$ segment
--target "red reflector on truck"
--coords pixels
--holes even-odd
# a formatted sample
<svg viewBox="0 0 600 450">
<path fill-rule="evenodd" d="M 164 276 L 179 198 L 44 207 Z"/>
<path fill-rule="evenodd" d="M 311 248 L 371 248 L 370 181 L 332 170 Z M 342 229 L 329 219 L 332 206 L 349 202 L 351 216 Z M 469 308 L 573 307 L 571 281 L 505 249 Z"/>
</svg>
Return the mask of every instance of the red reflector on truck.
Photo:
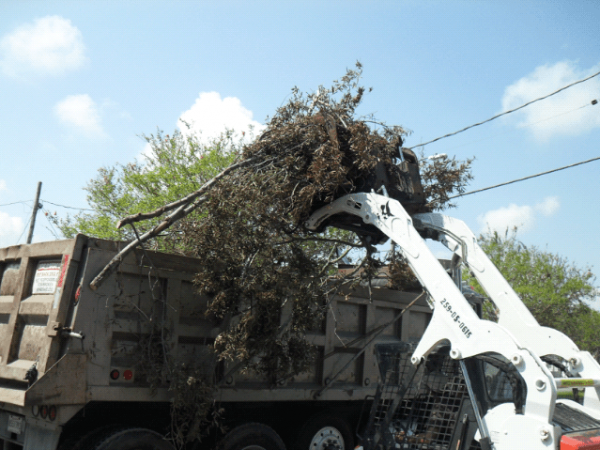
<svg viewBox="0 0 600 450">
<path fill-rule="evenodd" d="M 564 435 L 561 437 L 560 450 L 600 450 L 600 430 L 589 430 L 591 431 L 586 431 L 574 433 L 568 435 Z"/>
<path fill-rule="evenodd" d="M 57 415 L 57 409 L 55 405 L 51 405 L 49 408 L 48 413 L 48 418 L 52 421 L 54 421 L 56 419 Z"/>
</svg>

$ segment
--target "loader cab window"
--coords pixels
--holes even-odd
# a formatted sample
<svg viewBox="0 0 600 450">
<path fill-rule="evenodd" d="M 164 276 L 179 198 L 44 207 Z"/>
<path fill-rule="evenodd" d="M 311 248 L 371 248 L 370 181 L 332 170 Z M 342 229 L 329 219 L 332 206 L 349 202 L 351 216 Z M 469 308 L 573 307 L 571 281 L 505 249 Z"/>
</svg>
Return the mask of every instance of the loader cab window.
<svg viewBox="0 0 600 450">
<path fill-rule="evenodd" d="M 484 388 L 488 401 L 491 407 L 504 403 L 514 402 L 517 413 L 521 413 L 524 400 L 526 396 L 526 386 L 521 376 L 510 362 L 505 358 L 500 355 L 486 356 L 481 356 L 476 357 L 481 365 L 482 369 Z"/>
<path fill-rule="evenodd" d="M 507 373 L 489 363 L 483 362 L 484 367 L 486 390 L 489 398 L 495 403 L 503 403 L 512 401 L 513 390 Z"/>
</svg>

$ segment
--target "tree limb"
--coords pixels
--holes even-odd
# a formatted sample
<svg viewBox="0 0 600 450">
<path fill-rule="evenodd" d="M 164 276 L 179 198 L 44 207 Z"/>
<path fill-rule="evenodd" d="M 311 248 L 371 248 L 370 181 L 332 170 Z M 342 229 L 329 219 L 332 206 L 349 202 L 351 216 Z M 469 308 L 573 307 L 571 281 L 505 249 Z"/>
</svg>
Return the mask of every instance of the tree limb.
<svg viewBox="0 0 600 450">
<path fill-rule="evenodd" d="M 92 281 L 89 286 L 92 290 L 96 290 L 106 277 L 114 271 L 119 263 L 122 262 L 123 258 L 133 250 L 140 244 L 156 236 L 177 221 L 190 213 L 202 204 L 202 199 L 192 205 L 186 204 L 181 205 L 178 209 L 168 216 L 160 223 L 150 230 L 131 242 L 112 259 Z"/>
<path fill-rule="evenodd" d="M 306 241 L 310 242 L 312 241 L 317 242 L 334 243 L 352 247 L 356 248 L 360 248 L 365 246 L 362 244 L 358 244 L 338 239 L 330 238 L 308 237 L 307 238 L 295 236 L 288 240 L 278 242 L 273 244 L 274 246 L 281 245 L 286 245 L 293 242 L 302 241 Z"/>
<path fill-rule="evenodd" d="M 200 188 L 194 192 L 176 201 L 161 207 L 149 213 L 138 213 L 124 218 L 118 222 L 117 227 L 119 229 L 125 225 L 143 220 L 154 218 L 160 216 L 166 212 L 179 207 L 182 205 L 188 204 L 197 198 L 211 188 L 222 178 L 234 170 L 248 166 L 257 161 L 257 157 L 244 160 L 229 166 L 213 178 L 207 182 Z"/>
</svg>

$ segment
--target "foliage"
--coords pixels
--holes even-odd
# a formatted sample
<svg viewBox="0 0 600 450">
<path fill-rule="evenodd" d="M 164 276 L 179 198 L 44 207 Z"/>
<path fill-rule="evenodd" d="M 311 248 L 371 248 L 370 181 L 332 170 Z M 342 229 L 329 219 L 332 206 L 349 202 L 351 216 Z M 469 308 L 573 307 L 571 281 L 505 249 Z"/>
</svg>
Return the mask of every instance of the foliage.
<svg viewBox="0 0 600 450">
<path fill-rule="evenodd" d="M 547 326 L 560 330 L 574 340 L 579 347 L 600 356 L 600 338 L 597 331 L 600 324 L 600 312 L 593 310 L 589 305 L 599 293 L 594 284 L 595 277 L 588 268 L 582 269 L 570 263 L 564 258 L 556 254 L 525 245 L 516 238 L 516 231 L 511 233 L 507 232 L 503 235 L 493 232 L 480 236 L 480 245 L 510 284 L 542 326 Z M 485 293 L 474 278 L 468 280 L 479 292 Z M 493 318 L 495 312 L 488 302 L 488 318 Z"/>
<path fill-rule="evenodd" d="M 156 135 L 144 136 L 149 148 L 145 161 L 99 168 L 97 177 L 91 180 L 85 188 L 88 194 L 87 200 L 92 212 L 79 214 L 72 217 L 54 219 L 63 235 L 69 238 L 81 233 L 98 238 L 127 241 L 135 238 L 134 231 L 130 228 L 116 229 L 116 223 L 124 216 L 138 212 L 152 210 L 166 203 L 176 200 L 197 189 L 234 160 L 239 143 L 232 141 L 231 134 L 227 134 L 207 145 L 202 144 L 197 136 L 186 137 L 177 130 L 170 136 L 158 131 Z M 163 233 L 160 240 L 154 240 L 154 249 L 181 253 L 186 250 L 180 246 L 178 237 L 181 232 L 178 225 Z M 138 225 L 138 233 L 142 233 L 156 224 L 159 219 L 153 219 Z M 201 213 L 196 213 L 183 220 L 192 221 Z"/>
<path fill-rule="evenodd" d="M 329 88 L 320 87 L 313 95 L 294 90 L 288 103 L 277 110 L 261 137 L 243 148 L 240 158 L 253 161 L 252 165 L 219 182 L 208 194 L 205 209 L 211 212 L 184 229 L 185 245 L 206 263 L 195 278 L 200 292 L 214 297 L 208 309 L 217 316 L 234 316 L 237 320 L 232 328 L 220 335 L 215 347 L 222 357 L 244 361 L 246 365 L 270 378 L 274 383 L 308 366 L 312 354 L 304 337 L 305 332 L 318 324 L 330 294 L 335 293 L 341 285 L 357 281 L 356 276 L 331 278 L 336 263 L 352 248 L 363 248 L 361 266 L 363 275 L 373 274 L 383 262 L 373 259 L 370 237 L 332 231 L 319 235 L 304 229 L 303 224 L 314 210 L 345 194 L 376 189 L 384 182 L 389 193 L 415 212 L 428 210 L 425 199 L 420 203 L 411 191 L 415 186 L 398 163 L 405 157 L 416 158 L 400 149 L 405 131 L 401 126 L 389 126 L 372 118 L 366 120 L 356 116 L 356 111 L 366 91 L 359 83 L 362 68 L 358 65 Z M 453 161 L 425 164 L 429 184 L 440 186 L 429 190 L 437 196 L 432 200 L 436 208 L 443 208 L 449 193 L 462 189 L 470 177 L 470 161 L 460 164 Z M 287 304 L 292 313 L 285 327 L 281 327 L 281 317 Z M 374 175 L 378 171 L 386 174 L 378 181 Z"/>
<path fill-rule="evenodd" d="M 451 194 L 460 194 L 464 193 L 466 185 L 473 179 L 470 168 L 474 158 L 470 158 L 463 161 L 458 161 L 454 158 L 450 158 L 445 154 L 433 160 L 427 160 L 421 167 L 421 176 L 423 184 L 424 193 L 427 200 L 427 205 L 433 210 L 440 210 L 455 207 L 450 201 Z"/>
<path fill-rule="evenodd" d="M 373 119 L 357 117 L 356 112 L 366 91 L 359 83 L 362 71 L 360 64 L 328 88 L 321 87 L 310 95 L 293 88 L 291 99 L 268 121 L 266 132 L 248 145 L 234 142 L 227 136 L 206 146 L 177 132 L 171 137 L 160 132 L 147 138 L 153 153 L 146 163 L 102 168 L 86 188 L 92 212 L 57 221 L 62 232 L 68 237 L 80 232 L 99 238 L 133 240 L 134 232 L 128 227 L 116 231 L 115 224 L 124 217 L 151 211 L 195 192 L 224 168 L 247 162 L 217 181 L 202 197 L 193 200 L 202 206 L 151 241 L 154 248 L 199 257 L 204 263 L 195 280 L 198 290 L 211 298 L 206 314 L 208 318 L 227 319 L 230 327 L 217 337 L 214 346 L 217 358 L 238 361 L 242 370 L 253 370 L 263 375 L 274 385 L 308 368 L 316 354 L 305 338 L 305 331 L 319 328 L 331 295 L 374 276 L 382 265 L 390 264 L 394 288 L 419 288 L 397 248 L 393 247 L 388 260 L 376 259 L 373 252 L 376 239 L 331 227 L 316 234 L 305 229 L 303 224 L 314 210 L 347 193 L 375 190 L 384 185 L 391 196 L 401 201 L 410 213 L 448 207 L 450 195 L 462 192 L 470 177 L 471 160 L 460 162 L 446 158 L 418 163 L 411 152 L 401 148 L 406 130 Z M 170 376 L 178 399 L 174 406 L 174 435 L 179 442 L 199 434 L 203 426 L 210 424 L 208 402 L 210 382 L 192 373 L 188 378 Z M 165 352 L 164 342 L 151 340 L 143 345 L 152 360 L 145 363 L 148 369 L 160 373 L 157 364 L 172 375 L 174 363 Z M 422 170 L 425 196 L 414 196 L 415 180 L 407 176 L 406 168 L 410 166 Z M 341 276 L 337 271 L 337 264 L 350 258 L 356 261 L 356 270 Z M 135 224 L 140 235 L 161 221 L 159 217 Z M 196 411 L 187 400 L 194 399 L 204 406 Z M 152 336 L 160 339 L 162 331 Z"/>
<path fill-rule="evenodd" d="M 213 380 L 208 378 L 203 371 L 185 364 L 180 364 L 172 372 L 169 390 L 173 392 L 173 399 L 171 405 L 171 415 L 172 419 L 171 430 L 171 438 L 180 448 L 184 448 L 186 444 L 195 439 L 199 440 L 206 436 L 213 428 L 224 432 L 221 420 L 224 410 L 217 405 L 214 399 L 215 387 Z"/>
<path fill-rule="evenodd" d="M 201 207 L 162 233 L 152 244 L 155 249 L 197 256 L 206 262 L 196 279 L 199 291 L 213 297 L 207 313 L 215 317 L 234 317 L 230 329 L 219 336 L 215 346 L 220 357 L 241 360 L 250 368 L 266 374 L 272 381 L 306 369 L 313 355 L 304 339 L 304 332 L 316 326 L 327 307 L 327 298 L 342 286 L 358 282 L 358 271 L 345 277 L 335 276 L 337 263 L 353 255 L 363 276 L 372 276 L 384 262 L 373 257 L 373 241 L 335 228 L 319 233 L 309 232 L 302 226 L 313 210 L 346 193 L 371 190 L 384 184 L 392 197 L 399 199 L 413 212 L 445 208 L 451 193 L 461 193 L 470 178 L 470 160 L 459 162 L 445 158 L 420 163 L 427 197 L 413 201 L 410 192 L 415 186 L 402 169 L 409 161 L 403 161 L 408 154 L 401 147 L 406 130 L 399 126 L 390 126 L 372 117 L 366 119 L 355 116 L 366 90 L 359 83 L 363 68 L 357 63 L 356 70 L 350 70 L 329 88 L 321 87 L 311 95 L 293 88 L 291 99 L 268 121 L 266 131 L 249 145 L 233 142 L 229 134 L 209 145 L 201 145 L 198 138 L 187 138 L 177 131 L 171 136 L 159 133 L 146 137 L 152 151 L 145 164 L 135 163 L 102 168 L 86 188 L 92 212 L 57 220 L 65 237 L 80 233 L 102 238 L 128 240 L 135 238 L 134 229 L 127 227 L 117 230 L 115 224 L 125 216 L 152 210 L 194 192 L 224 168 L 242 160 L 253 163 L 222 179 L 206 194 Z M 395 247 L 390 256 L 396 288 L 414 284 L 414 280 Z M 139 235 L 158 224 L 160 217 L 135 224 Z M 283 328 L 280 320 L 284 306 L 291 311 L 291 318 Z M 373 173 L 384 172 L 383 178 L 375 179 Z"/>
</svg>

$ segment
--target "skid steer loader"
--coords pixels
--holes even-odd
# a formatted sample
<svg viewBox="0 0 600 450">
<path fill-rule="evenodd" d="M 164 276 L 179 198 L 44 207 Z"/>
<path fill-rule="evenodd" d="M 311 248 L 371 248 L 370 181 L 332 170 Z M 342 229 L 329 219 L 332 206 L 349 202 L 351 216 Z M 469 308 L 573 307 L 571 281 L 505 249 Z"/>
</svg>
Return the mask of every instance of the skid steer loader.
<svg viewBox="0 0 600 450">
<path fill-rule="evenodd" d="M 600 449 L 600 364 L 587 352 L 579 350 L 572 340 L 559 331 L 541 326 L 478 245 L 476 237 L 462 221 L 441 214 L 428 212 L 409 214 L 400 201 L 385 195 L 385 188 L 383 194 L 364 192 L 348 194 L 315 211 L 306 223 L 307 229 L 318 230 L 328 226 L 350 227 L 359 233 L 362 226 L 372 239 L 378 230 L 384 239 L 376 238 L 379 244 L 387 237 L 395 242 L 429 297 L 428 302 L 433 311 L 432 319 L 418 344 L 379 345 L 376 350 L 380 373 L 380 383 L 362 434 L 362 445 L 365 450 L 411 449 L 468 450 L 474 448 L 502 450 L 547 450 Z M 457 269 L 463 264 L 474 274 L 499 312 L 498 322 L 483 320 L 463 295 L 460 282 L 455 283 L 426 245 L 425 238 L 438 240 L 453 252 L 453 265 Z M 558 389 L 583 390 L 582 402 L 556 398 Z"/>
</svg>

